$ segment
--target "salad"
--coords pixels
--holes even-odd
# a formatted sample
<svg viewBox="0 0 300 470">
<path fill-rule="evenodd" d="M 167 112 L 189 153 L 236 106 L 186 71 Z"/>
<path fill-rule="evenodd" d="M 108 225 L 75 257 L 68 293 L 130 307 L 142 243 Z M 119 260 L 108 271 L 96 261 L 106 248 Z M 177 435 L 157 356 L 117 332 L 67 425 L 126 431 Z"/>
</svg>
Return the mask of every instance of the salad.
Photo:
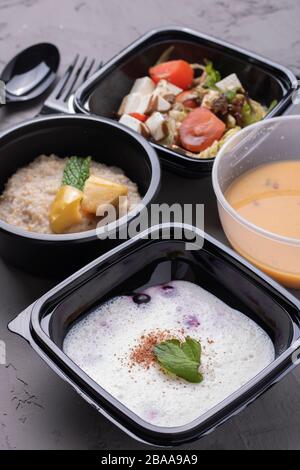
<svg viewBox="0 0 300 470">
<path fill-rule="evenodd" d="M 191 64 L 184 60 L 164 60 L 171 53 L 170 49 L 162 55 L 158 63 L 149 69 L 149 75 L 136 80 L 129 94 L 125 96 L 118 111 L 119 121 L 151 140 L 169 148 L 182 152 L 188 156 L 202 159 L 215 157 L 221 147 L 228 139 L 242 128 L 262 120 L 278 102 L 272 102 L 269 108 L 250 98 L 237 75 L 233 73 L 223 78 L 212 62 L 204 59 L 204 64 Z"/>
</svg>

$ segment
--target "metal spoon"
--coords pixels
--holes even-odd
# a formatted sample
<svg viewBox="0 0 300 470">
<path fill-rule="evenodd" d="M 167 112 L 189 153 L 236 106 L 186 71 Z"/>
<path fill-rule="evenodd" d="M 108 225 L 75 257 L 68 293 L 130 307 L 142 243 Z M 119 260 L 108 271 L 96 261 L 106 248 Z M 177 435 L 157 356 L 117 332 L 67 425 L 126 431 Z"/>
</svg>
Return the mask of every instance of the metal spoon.
<svg viewBox="0 0 300 470">
<path fill-rule="evenodd" d="M 0 78 L 6 85 L 6 103 L 22 101 L 27 101 L 35 98 L 42 94 L 54 81 L 60 60 L 60 55 L 57 47 L 49 43 L 41 43 L 30 47 L 21 52 L 12 59 L 5 67 L 1 74 Z"/>
</svg>

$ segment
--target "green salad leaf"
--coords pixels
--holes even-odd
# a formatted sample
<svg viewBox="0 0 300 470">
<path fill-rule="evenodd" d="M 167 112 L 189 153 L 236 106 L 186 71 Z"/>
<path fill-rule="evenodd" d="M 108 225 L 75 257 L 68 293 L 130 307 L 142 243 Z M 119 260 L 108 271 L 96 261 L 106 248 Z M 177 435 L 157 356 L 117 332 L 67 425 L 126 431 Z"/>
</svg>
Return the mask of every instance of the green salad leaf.
<svg viewBox="0 0 300 470">
<path fill-rule="evenodd" d="M 269 114 L 277 105 L 278 104 L 278 100 L 273 100 L 267 110 L 267 114 Z"/>
<path fill-rule="evenodd" d="M 175 48 L 175 46 L 171 46 L 165 50 L 161 55 L 157 61 L 155 65 L 159 65 L 160 64 L 168 61 L 169 60 L 172 53 Z"/>
<path fill-rule="evenodd" d="M 232 102 L 237 95 L 238 91 L 237 89 L 233 90 L 229 90 L 224 93 L 226 98 L 229 103 L 233 103 Z"/>
<path fill-rule="evenodd" d="M 247 102 L 246 100 L 245 102 L 242 109 L 242 115 L 243 125 L 246 126 L 253 124 L 260 121 L 265 117 L 267 113 L 265 108 L 259 103 L 251 99 Z"/>
<path fill-rule="evenodd" d="M 91 157 L 83 158 L 75 156 L 71 156 L 68 160 L 64 169 L 63 176 L 62 185 L 69 185 L 74 187 L 82 191 L 84 187 L 86 181 L 89 177 L 90 173 L 90 167 Z"/>
<path fill-rule="evenodd" d="M 153 352 L 157 360 L 162 367 L 164 369 L 168 372 L 186 380 L 187 381 L 193 383 L 198 383 L 202 382 L 203 378 L 202 374 L 199 372 L 199 368 L 201 361 L 201 343 L 189 337 L 186 337 L 183 343 L 176 339 L 168 340 L 158 344 L 153 348 Z"/>
<path fill-rule="evenodd" d="M 221 80 L 221 76 L 220 72 L 215 69 L 213 63 L 210 61 L 206 61 L 205 71 L 206 73 L 206 77 L 205 81 L 203 85 L 205 88 L 216 89 L 216 83 L 220 81 Z"/>
</svg>

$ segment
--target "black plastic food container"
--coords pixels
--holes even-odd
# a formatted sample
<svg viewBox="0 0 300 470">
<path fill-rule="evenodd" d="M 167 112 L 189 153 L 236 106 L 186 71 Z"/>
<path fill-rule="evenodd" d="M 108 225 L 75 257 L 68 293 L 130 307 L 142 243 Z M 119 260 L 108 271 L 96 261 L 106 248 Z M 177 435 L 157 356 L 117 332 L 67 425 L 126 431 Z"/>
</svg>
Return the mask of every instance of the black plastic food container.
<svg viewBox="0 0 300 470">
<path fill-rule="evenodd" d="M 112 166 L 119 166 L 131 180 L 137 183 L 142 199 L 142 204 L 146 207 L 153 202 L 159 189 L 161 173 L 159 160 L 155 152 L 145 139 L 114 121 L 94 116 L 60 116 L 55 116 L 39 118 L 19 124 L 2 132 L 0 136 L 0 192 L 2 193 L 6 182 L 18 169 L 28 164 L 41 154 L 49 155 L 53 153 L 61 157 L 65 157 L 75 155 L 84 157 L 91 155 L 94 160 Z M 96 236 L 96 230 L 64 235 L 42 234 L 25 231 L 0 220 L 0 255 L 9 262 L 29 272 L 36 273 L 40 276 L 53 277 L 60 279 L 70 274 L 101 254 L 109 250 L 119 243 L 118 239 L 109 238 L 101 240 Z M 135 215 L 132 211 L 120 226 L 121 230 Z"/>
<path fill-rule="evenodd" d="M 196 243 L 203 239 L 203 233 L 193 227 L 174 224 L 155 227 L 118 247 L 93 262 L 53 289 L 28 308 L 9 324 L 9 329 L 25 338 L 50 367 L 74 388 L 78 393 L 101 413 L 129 434 L 139 440 L 158 446 L 174 446 L 198 439 L 241 410 L 279 380 L 293 368 L 292 355 L 295 348 L 295 341 L 300 337 L 299 320 L 299 302 L 285 290 L 233 252 L 209 236 L 204 234 L 204 248 L 187 251 L 185 243 L 197 235 Z M 71 325 L 87 313 L 90 309 L 114 296 L 136 292 L 142 292 L 144 288 L 158 284 L 170 282 L 170 280 L 186 280 L 197 284 L 211 292 L 232 307 L 243 312 L 260 325 L 268 334 L 274 343 L 276 355 L 274 362 L 236 392 L 212 409 L 187 425 L 174 428 L 166 428 L 150 425 L 129 410 L 92 380 L 62 352 L 63 339 Z M 180 239 L 177 232 L 179 227 L 184 227 L 184 234 Z"/>
<path fill-rule="evenodd" d="M 175 46 L 170 59 L 184 59 L 192 63 L 202 62 L 205 58 L 213 61 L 216 67 L 224 77 L 235 71 L 251 97 L 268 107 L 274 99 L 278 101 L 277 105 L 267 117 L 280 116 L 291 102 L 291 96 L 297 85 L 297 80 L 293 73 L 284 67 L 248 51 L 215 38 L 184 28 L 165 28 L 152 31 L 143 36 L 116 56 L 79 88 L 75 96 L 75 106 L 77 111 L 109 117 L 114 117 L 124 96 L 129 93 L 135 79 L 147 75 L 150 66 L 154 65 L 162 53 L 170 46 Z M 196 159 L 162 146 L 156 143 L 152 143 L 153 147 L 158 150 L 162 162 L 165 167 L 187 177 L 198 178 L 211 172 L 214 159 Z"/>
</svg>

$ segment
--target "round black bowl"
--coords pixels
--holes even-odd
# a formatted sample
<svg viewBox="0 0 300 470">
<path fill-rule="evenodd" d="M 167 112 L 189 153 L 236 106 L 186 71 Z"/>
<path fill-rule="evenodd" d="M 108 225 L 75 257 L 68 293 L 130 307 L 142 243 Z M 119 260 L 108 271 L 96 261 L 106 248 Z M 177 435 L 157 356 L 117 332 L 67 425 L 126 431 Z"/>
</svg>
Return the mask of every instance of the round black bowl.
<svg viewBox="0 0 300 470">
<path fill-rule="evenodd" d="M 22 167 L 35 159 L 38 155 L 43 154 L 49 155 L 53 153 L 61 157 L 76 155 L 81 156 L 92 156 L 94 160 L 113 166 L 119 166 L 131 180 L 137 183 L 139 191 L 143 198 L 142 203 L 146 207 L 153 202 L 159 189 L 161 174 L 159 161 L 155 152 L 149 143 L 137 134 L 108 119 L 89 116 L 73 116 L 58 115 L 49 117 L 44 117 L 24 122 L 6 130 L 0 134 L 0 192 L 2 192 L 9 177 Z M 72 234 L 59 235 L 28 232 L 0 220 L 0 255 L 7 261 L 29 272 L 45 277 L 55 277 L 59 279 L 84 265 L 91 260 L 117 245 L 120 240 L 109 238 L 99 240 L 95 230 Z M 120 225 L 120 230 L 138 214 L 131 211 Z"/>
</svg>

